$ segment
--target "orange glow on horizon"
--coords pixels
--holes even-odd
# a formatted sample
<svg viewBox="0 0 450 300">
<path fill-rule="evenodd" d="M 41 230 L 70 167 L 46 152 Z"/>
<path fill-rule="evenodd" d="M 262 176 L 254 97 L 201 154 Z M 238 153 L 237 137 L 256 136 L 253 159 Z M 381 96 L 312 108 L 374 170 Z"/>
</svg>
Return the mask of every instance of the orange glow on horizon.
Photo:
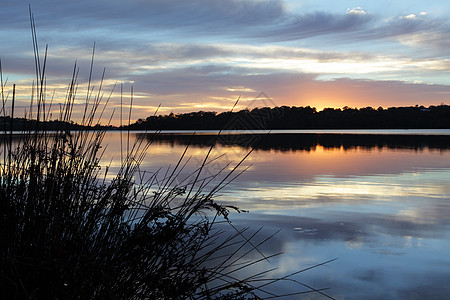
<svg viewBox="0 0 450 300">
<path fill-rule="evenodd" d="M 385 89 L 381 84 L 368 81 L 363 81 L 359 84 L 350 80 L 346 80 L 342 82 L 334 81 L 313 81 L 297 86 L 292 86 L 288 89 L 284 90 L 277 90 L 271 95 L 278 106 L 305 106 L 315 107 L 319 112 L 325 108 L 342 108 L 346 106 L 353 108 L 358 108 L 371 107 L 375 109 L 381 106 L 382 108 L 421 105 L 426 106 L 443 104 L 446 97 L 450 97 L 450 91 L 437 92 L 430 89 L 429 91 L 414 85 L 386 85 Z"/>
</svg>

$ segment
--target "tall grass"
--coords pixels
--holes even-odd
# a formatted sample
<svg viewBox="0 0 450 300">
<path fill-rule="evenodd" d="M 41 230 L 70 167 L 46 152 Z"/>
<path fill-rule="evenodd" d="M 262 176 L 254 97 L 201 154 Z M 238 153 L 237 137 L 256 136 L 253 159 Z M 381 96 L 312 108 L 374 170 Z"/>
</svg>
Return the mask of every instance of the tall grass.
<svg viewBox="0 0 450 300">
<path fill-rule="evenodd" d="M 210 151 L 201 165 L 187 177 L 179 178 L 188 160 L 186 154 L 188 147 L 174 167 L 161 174 L 139 169 L 151 142 L 138 139 L 128 147 L 118 171 L 110 175 L 110 168 L 101 164 L 104 130 L 84 130 L 72 131 L 68 125 L 51 132 L 44 130 L 45 122 L 50 120 L 51 103 L 47 100 L 46 76 L 47 48 L 43 57 L 40 56 L 33 18 L 30 13 L 35 59 L 36 77 L 26 117 L 37 121 L 19 133 L 14 131 L 15 85 L 8 93 L 0 63 L 3 130 L 1 137 L 0 196 L 1 267 L 0 280 L 0 292 L 3 299 L 241 299 L 273 298 L 278 296 L 266 290 L 268 286 L 282 280 L 290 280 L 289 276 L 274 279 L 265 277 L 268 271 L 244 277 L 239 276 L 239 271 L 269 259 L 257 250 L 270 236 L 257 244 L 254 239 L 259 231 L 250 234 L 247 228 L 239 230 L 234 227 L 228 218 L 230 207 L 226 207 L 213 200 L 217 193 L 238 175 L 239 162 L 230 172 L 204 177 L 203 170 L 210 160 Z M 102 83 L 95 89 L 92 83 L 92 62 L 81 125 L 92 126 L 99 121 L 109 100 L 102 101 Z M 75 65 L 66 96 L 60 107 L 59 120 L 69 125 L 78 94 L 78 67 Z M 221 223 L 232 227 L 232 232 L 220 230 Z M 323 293 L 308 286 L 306 292 Z M 257 259 L 250 259 L 255 252 L 259 255 Z"/>
</svg>

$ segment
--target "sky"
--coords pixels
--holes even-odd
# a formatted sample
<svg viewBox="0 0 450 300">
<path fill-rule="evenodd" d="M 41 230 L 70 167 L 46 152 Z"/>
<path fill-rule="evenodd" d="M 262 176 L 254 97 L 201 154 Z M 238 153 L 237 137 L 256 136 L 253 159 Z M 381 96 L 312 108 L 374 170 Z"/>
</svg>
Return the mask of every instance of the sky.
<svg viewBox="0 0 450 300">
<path fill-rule="evenodd" d="M 48 53 L 46 66 L 48 99 L 52 100 L 55 117 L 58 104 L 64 100 L 75 62 L 79 68 L 77 105 L 75 111 L 82 109 L 85 100 L 93 47 L 95 42 L 95 55 L 93 73 L 93 85 L 98 89 L 104 67 L 106 71 L 101 93 L 105 99 L 111 95 L 105 116 L 115 111 L 115 118 L 120 115 L 121 93 L 123 115 L 133 97 L 132 121 L 153 115 L 160 106 L 156 114 L 180 113 L 203 110 L 220 112 L 230 110 L 239 97 L 237 109 L 271 106 L 311 106 L 320 110 L 326 107 L 379 107 L 450 104 L 450 2 L 439 0 L 354 1 L 348 0 L 187 0 L 88 0 L 68 1 L 46 0 L 2 0 L 0 11 L 0 56 L 6 93 L 16 83 L 17 111 L 29 105 L 34 70 L 33 53 L 28 7 L 31 3 L 42 57 L 48 44 Z"/>
</svg>

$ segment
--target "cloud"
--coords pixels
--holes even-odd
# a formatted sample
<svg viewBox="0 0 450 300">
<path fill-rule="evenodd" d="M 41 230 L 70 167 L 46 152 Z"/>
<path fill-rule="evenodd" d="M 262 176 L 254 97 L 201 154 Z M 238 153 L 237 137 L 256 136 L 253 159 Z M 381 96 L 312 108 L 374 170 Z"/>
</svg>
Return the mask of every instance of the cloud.
<svg viewBox="0 0 450 300">
<path fill-rule="evenodd" d="M 406 16 L 401 16 L 400 19 L 408 19 L 412 20 L 417 19 L 417 16 L 414 14 L 410 14 Z"/>
<path fill-rule="evenodd" d="M 323 12 L 323 11 L 300 13 L 289 12 L 283 2 L 278 0 L 265 0 L 261 1 L 251 0 L 196 0 L 188 2 L 177 0 L 168 2 L 160 0 L 146 1 L 133 0 L 126 3 L 117 0 L 109 1 L 102 0 L 96 1 L 83 0 L 71 2 L 66 2 L 47 0 L 41 0 L 33 8 L 38 28 L 46 30 L 53 30 L 56 34 L 64 23 L 63 31 L 70 31 L 81 32 L 92 37 L 96 34 L 106 33 L 109 39 L 123 39 L 128 41 L 137 34 L 142 37 L 151 37 L 169 30 L 172 37 L 182 38 L 187 36 L 201 38 L 217 35 L 226 38 L 253 38 L 271 41 L 285 41 L 330 34 L 345 34 L 372 31 L 373 27 L 379 25 L 380 19 L 360 7 L 351 8 L 341 14 Z M 3 24 L 8 24 L 9 28 L 26 28 L 27 22 L 26 5 L 21 1 L 14 5 L 10 0 L 1 14 Z M 422 12 L 417 17 L 415 13 L 397 18 L 404 21 L 421 19 L 426 15 Z M 378 31 L 385 31 L 386 27 L 380 27 Z M 20 19 L 17 15 L 23 15 Z"/>
<path fill-rule="evenodd" d="M 431 16 L 424 11 L 393 17 L 387 23 L 384 16 L 370 13 L 361 7 L 349 8 L 341 13 L 331 13 L 323 11 L 307 12 L 291 12 L 282 0 L 195 0 L 189 2 L 178 0 L 168 2 L 160 0 L 146 1 L 133 0 L 126 3 L 116 0 L 108 1 L 104 0 L 92 1 L 85 0 L 66 2 L 51 0 L 41 0 L 32 3 L 40 38 L 43 43 L 90 47 L 94 41 L 106 48 L 129 50 L 155 43 L 169 43 L 176 41 L 228 42 L 232 41 L 264 43 L 284 42 L 323 37 L 325 43 L 342 44 L 353 42 L 363 42 L 376 39 L 390 39 L 412 34 L 448 32 L 448 20 L 430 20 Z M 0 14 L 0 36 L 9 37 L 11 30 L 19 32 L 28 37 L 28 4 L 23 1 L 8 1 L 2 7 Z"/>
<path fill-rule="evenodd" d="M 199 69 L 207 67 L 216 69 L 223 68 L 229 71 L 238 72 L 243 70 L 247 73 L 279 72 L 280 70 L 316 72 L 320 70 L 332 70 L 332 65 L 375 61 L 379 59 L 374 55 L 356 52 L 348 53 L 343 53 L 327 51 L 314 51 L 307 49 L 273 46 L 253 46 L 234 44 L 212 44 L 208 45 L 194 44 L 153 44 L 130 51 L 116 50 L 95 50 L 95 66 L 106 66 L 108 70 L 107 75 L 114 78 L 125 78 L 131 75 L 144 76 L 151 73 L 159 73 L 176 69 L 191 68 Z M 88 68 L 92 54 L 92 49 L 85 49 L 69 47 L 64 47 L 57 49 L 50 49 L 48 61 L 49 67 L 48 74 L 60 76 L 71 72 L 75 59 L 82 70 Z M 22 57 L 9 56 L 10 60 L 14 64 L 20 61 Z M 314 63 L 321 63 L 322 67 L 313 66 Z M 219 71 L 207 73 L 210 75 Z"/>
<path fill-rule="evenodd" d="M 385 107 L 408 105 L 437 105 L 449 98 L 450 94 L 450 87 L 443 85 L 414 84 L 398 81 L 389 81 L 361 80 L 342 78 L 329 81 L 317 80 L 317 75 L 302 73 L 263 71 L 256 75 L 252 69 L 210 65 L 209 66 L 180 68 L 160 71 L 143 75 L 133 75 L 126 79 L 134 82 L 135 89 L 149 95 L 147 100 L 140 100 L 141 104 L 149 103 L 153 105 L 163 102 L 166 106 L 179 107 L 176 112 L 188 111 L 190 107 L 182 107 L 181 103 L 191 103 L 191 111 L 196 110 L 194 105 L 200 105 L 204 103 L 218 103 L 215 107 L 208 110 L 215 110 L 222 104 L 225 110 L 238 97 L 242 97 L 244 106 L 246 100 L 256 97 L 256 92 L 265 91 L 277 105 L 314 106 L 318 108 L 352 106 L 350 107 L 381 106 Z M 239 86 L 239 91 L 233 88 Z"/>
<path fill-rule="evenodd" d="M 346 14 L 350 15 L 354 14 L 352 15 L 366 15 L 367 13 L 368 12 L 364 10 L 364 9 L 360 7 L 355 7 L 357 8 L 347 9 L 347 13 Z"/>
<path fill-rule="evenodd" d="M 433 55 L 442 55 L 447 57 L 447 51 L 450 46 L 450 25 L 447 30 L 432 31 L 428 31 L 416 32 L 397 37 L 397 40 L 403 44 L 416 49 L 423 49 L 419 50 L 424 54 Z"/>
<path fill-rule="evenodd" d="M 381 22 L 370 28 L 368 28 L 360 33 L 361 35 L 357 34 L 358 38 L 379 39 L 400 37 L 413 34 L 424 33 L 434 33 L 439 32 L 443 33 L 448 31 L 450 24 L 447 20 L 437 18 L 433 19 L 427 18 L 428 17 L 426 13 L 423 12 L 418 15 L 414 14 L 403 15 L 398 17 L 389 18 L 386 22 Z"/>
<path fill-rule="evenodd" d="M 277 18 L 285 12 L 281 1 L 271 0 L 260 1 L 248 0 L 195 0 L 187 2 L 182 0 L 164 1 L 160 0 L 144 1 L 134 0 L 125 2 L 116 0 L 107 1 L 103 0 L 93 1 L 83 0 L 71 2 L 63 2 L 51 1 L 41 1 L 33 7 L 36 16 L 41 15 L 41 26 L 53 26 L 63 21 L 67 21 L 66 28 L 70 28 L 91 29 L 93 25 L 109 26 L 116 29 L 120 27 L 137 28 L 144 26 L 162 29 L 166 28 L 188 30 L 194 27 L 198 29 L 204 28 L 208 30 L 220 27 L 250 25 L 260 24 Z"/>
<path fill-rule="evenodd" d="M 356 32 L 362 29 L 368 23 L 373 19 L 369 16 L 360 14 L 348 14 L 340 15 L 323 12 L 316 12 L 299 15 L 286 16 L 278 25 L 271 28 L 266 28 L 262 31 L 258 33 L 254 33 L 252 37 L 262 38 L 273 41 L 286 41 L 331 34 L 338 34 L 352 32 Z"/>
</svg>

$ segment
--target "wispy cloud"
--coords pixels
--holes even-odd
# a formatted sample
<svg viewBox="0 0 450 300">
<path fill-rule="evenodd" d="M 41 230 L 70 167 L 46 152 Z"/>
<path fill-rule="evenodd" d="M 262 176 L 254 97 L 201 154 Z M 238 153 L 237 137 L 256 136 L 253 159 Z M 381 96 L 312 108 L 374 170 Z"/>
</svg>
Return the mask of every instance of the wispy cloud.
<svg viewBox="0 0 450 300">
<path fill-rule="evenodd" d="M 364 15 L 368 14 L 367 11 L 366 11 L 361 7 L 355 7 L 357 8 L 347 9 L 347 13 L 345 14 L 350 15 Z"/>
<path fill-rule="evenodd" d="M 361 7 L 343 9 L 341 14 L 322 11 L 300 13 L 288 11 L 286 6 L 282 1 L 272 0 L 238 0 L 202 0 L 186 1 L 176 0 L 168 2 L 160 0 L 146 1 L 127 1 L 125 5 L 122 1 L 92 1 L 82 0 L 69 3 L 47 0 L 42 0 L 33 8 L 38 19 L 39 28 L 54 30 L 54 33 L 68 31 L 77 31 L 91 37 L 101 37 L 102 33 L 108 33 L 107 39 L 124 39 L 128 41 L 137 34 L 140 38 L 161 38 L 169 30 L 171 35 L 166 38 L 214 38 L 214 34 L 219 38 L 254 38 L 269 41 L 281 41 L 301 39 L 319 35 L 358 33 L 365 38 L 377 38 L 400 35 L 430 29 L 440 25 L 439 23 L 426 20 L 427 14 L 423 12 L 402 15 L 387 23 L 383 23 L 384 17 L 370 13 Z M 2 8 L 2 21 L 11 28 L 22 29 L 27 20 L 26 7 L 18 1 L 15 5 L 8 0 L 6 5 Z"/>
</svg>

